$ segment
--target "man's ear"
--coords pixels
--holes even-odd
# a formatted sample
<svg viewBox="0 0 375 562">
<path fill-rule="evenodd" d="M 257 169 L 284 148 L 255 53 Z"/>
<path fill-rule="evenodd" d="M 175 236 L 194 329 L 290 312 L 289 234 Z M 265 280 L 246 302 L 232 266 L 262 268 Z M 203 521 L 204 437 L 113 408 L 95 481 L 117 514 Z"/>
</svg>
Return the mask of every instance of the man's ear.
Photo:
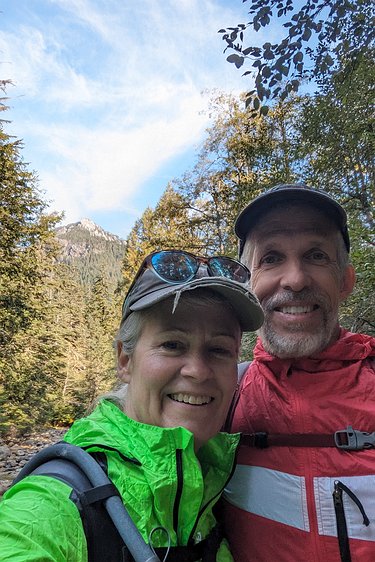
<svg viewBox="0 0 375 562">
<path fill-rule="evenodd" d="M 345 300 L 352 292 L 354 288 L 356 279 L 355 271 L 353 266 L 350 263 L 346 268 L 344 275 L 340 292 L 340 298 L 341 302 Z"/>
<path fill-rule="evenodd" d="M 117 374 L 119 379 L 125 383 L 129 383 L 131 377 L 129 371 L 130 360 L 131 362 L 130 356 L 123 351 L 122 342 L 117 342 Z"/>
</svg>

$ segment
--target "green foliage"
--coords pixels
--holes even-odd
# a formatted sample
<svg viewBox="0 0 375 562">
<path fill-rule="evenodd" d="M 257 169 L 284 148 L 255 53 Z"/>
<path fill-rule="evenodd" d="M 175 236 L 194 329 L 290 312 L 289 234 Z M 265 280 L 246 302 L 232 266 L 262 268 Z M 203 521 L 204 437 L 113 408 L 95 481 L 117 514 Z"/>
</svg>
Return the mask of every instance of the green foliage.
<svg viewBox="0 0 375 562">
<path fill-rule="evenodd" d="M 172 248 L 184 249 L 190 251 L 196 251 L 200 244 L 194 225 L 184 198 L 169 184 L 154 210 L 147 208 L 140 219 L 136 223 L 126 241 L 124 257 L 122 265 L 123 280 L 118 290 L 122 295 L 128 288 L 144 257 L 154 250 Z"/>
<path fill-rule="evenodd" d="M 21 143 L 12 139 L 1 130 L 0 135 L 0 191 L 2 204 L 0 208 L 0 376 L 1 401 L 4 405 L 2 413 L 2 426 L 6 427 L 14 423 L 23 427 L 28 423 L 34 423 L 45 419 L 46 410 L 45 401 L 47 387 L 58 370 L 58 357 L 54 366 L 45 359 L 52 357 L 53 339 L 45 325 L 44 292 L 56 254 L 56 246 L 53 240 L 53 227 L 60 218 L 44 214 L 45 204 L 37 188 L 35 177 L 27 171 L 20 155 Z"/>
<path fill-rule="evenodd" d="M 226 45 L 225 51 L 230 48 L 234 52 L 227 57 L 227 61 L 240 68 L 246 63 L 251 63 L 251 70 L 246 70 L 244 74 L 255 78 L 255 89 L 249 92 L 247 103 L 255 113 L 267 114 L 266 101 L 277 98 L 283 101 L 292 92 L 297 92 L 302 80 L 317 80 L 318 84 L 335 73 L 343 60 L 355 59 L 373 45 L 375 29 L 374 4 L 372 0 L 341 1 L 331 0 L 310 0 L 304 3 L 291 0 L 248 0 L 251 20 L 245 24 L 219 30 Z M 277 43 L 266 42 L 262 45 L 252 46 L 244 46 L 245 32 L 250 29 L 256 32 L 279 20 L 287 34 Z"/>
<path fill-rule="evenodd" d="M 35 285 L 42 277 L 42 273 L 38 267 L 37 260 L 37 254 L 40 244 L 47 243 L 51 235 L 51 229 L 58 220 L 56 216 L 43 216 L 45 205 L 37 189 L 35 177 L 26 170 L 19 153 L 21 146 L 19 142 L 12 140 L 0 130 L 0 192 L 2 204 L 0 208 L 0 338 L 0 347 L 7 345 L 18 330 L 26 327 L 33 312 L 28 296 L 32 292 Z"/>
<path fill-rule="evenodd" d="M 185 201 L 185 205 L 198 231 L 201 242 L 200 250 L 210 254 L 221 253 L 233 255 L 237 253 L 233 225 L 236 217 L 244 205 L 263 189 L 281 181 L 293 181 L 297 177 L 300 165 L 299 156 L 299 146 L 294 140 L 295 123 L 299 117 L 299 99 L 274 107 L 267 117 L 252 117 L 244 106 L 242 97 L 238 98 L 221 94 L 213 97 L 211 101 L 210 114 L 213 123 L 207 131 L 207 137 L 197 157 L 197 163 L 192 170 L 184 175 L 182 179 L 174 182 Z"/>
<path fill-rule="evenodd" d="M 375 68 L 373 64 L 373 52 L 369 51 L 342 65 L 334 77 L 324 87 L 324 93 L 305 98 L 299 134 L 301 154 L 306 161 L 305 172 L 306 181 L 314 185 L 319 185 L 331 193 L 336 199 L 342 203 L 348 213 L 352 243 L 352 260 L 357 272 L 357 284 L 353 295 L 342 308 L 342 324 L 355 331 L 360 330 L 375 333 L 375 303 L 373 291 L 375 267 L 375 214 L 374 114 L 368 109 L 374 106 L 374 98 Z"/>
<path fill-rule="evenodd" d="M 119 271 L 121 243 L 111 245 L 106 239 L 99 249 L 107 256 L 103 261 L 87 258 L 82 270 L 88 274 L 86 279 L 76 274 L 74 266 L 63 264 L 60 245 L 55 238 L 55 226 L 61 218 L 45 213 L 46 203 L 38 189 L 37 178 L 29 172 L 21 157 L 22 144 L 10 137 L 0 128 L 0 193 L 2 204 L 0 208 L 0 402 L 1 406 L 0 433 L 12 430 L 24 431 L 34 426 L 72 421 L 76 417 L 83 414 L 92 399 L 114 383 L 114 360 L 112 342 L 118 318 L 114 310 L 114 291 L 119 275 L 112 267 L 113 279 L 92 281 L 91 285 L 83 282 L 94 278 L 96 266 L 105 271 L 112 259 Z M 91 249 L 94 255 L 98 247 Z"/>
<path fill-rule="evenodd" d="M 85 383 L 83 389 L 83 404 L 90 404 L 97 397 L 110 389 L 114 384 L 116 380 L 114 368 L 115 362 L 115 355 L 112 346 L 115 336 L 116 330 L 120 321 L 120 314 L 114 310 L 120 308 L 115 306 L 115 300 L 109 298 L 110 293 L 108 285 L 103 278 L 98 277 L 93 284 L 86 308 L 86 321 L 88 337 L 86 348 L 86 370 Z"/>
</svg>

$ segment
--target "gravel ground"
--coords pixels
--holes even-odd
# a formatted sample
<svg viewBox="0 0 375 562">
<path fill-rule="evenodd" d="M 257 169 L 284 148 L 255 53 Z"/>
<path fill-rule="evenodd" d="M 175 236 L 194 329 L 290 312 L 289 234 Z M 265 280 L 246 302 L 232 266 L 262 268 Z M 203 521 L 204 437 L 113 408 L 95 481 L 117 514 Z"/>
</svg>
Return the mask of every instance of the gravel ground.
<svg viewBox="0 0 375 562">
<path fill-rule="evenodd" d="M 37 452 L 43 448 L 60 440 L 67 430 L 67 428 L 60 428 L 58 429 L 52 428 L 50 429 L 45 429 L 25 435 L 19 438 L 11 438 L 0 440 L 0 496 L 7 489 L 19 471 L 30 458 Z"/>
</svg>

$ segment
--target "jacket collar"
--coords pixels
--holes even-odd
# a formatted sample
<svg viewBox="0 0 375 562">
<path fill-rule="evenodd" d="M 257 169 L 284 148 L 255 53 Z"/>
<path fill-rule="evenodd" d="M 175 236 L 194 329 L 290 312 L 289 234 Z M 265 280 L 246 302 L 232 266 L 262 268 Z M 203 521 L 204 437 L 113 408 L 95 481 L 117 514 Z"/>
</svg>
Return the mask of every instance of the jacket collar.
<svg viewBox="0 0 375 562">
<path fill-rule="evenodd" d="M 344 365 L 342 364 L 347 361 L 356 362 L 361 361 L 370 357 L 375 357 L 375 338 L 364 334 L 352 333 L 341 327 L 338 339 L 320 353 L 312 357 L 296 359 L 281 359 L 271 355 L 266 352 L 259 337 L 254 350 L 254 358 L 262 363 L 266 363 L 275 375 L 289 374 L 292 369 L 298 369 L 313 373 L 322 372 L 335 371 Z"/>
</svg>

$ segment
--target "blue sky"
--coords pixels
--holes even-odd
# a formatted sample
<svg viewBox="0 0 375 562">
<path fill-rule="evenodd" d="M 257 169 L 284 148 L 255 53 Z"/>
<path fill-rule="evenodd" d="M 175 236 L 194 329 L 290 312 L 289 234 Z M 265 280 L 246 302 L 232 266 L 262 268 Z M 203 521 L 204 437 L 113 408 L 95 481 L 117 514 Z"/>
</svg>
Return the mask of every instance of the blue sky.
<svg viewBox="0 0 375 562">
<path fill-rule="evenodd" d="M 84 217 L 90 218 L 107 230 L 124 238 L 148 205 L 154 207 L 169 181 L 191 168 L 208 124 L 208 116 L 204 111 L 210 97 L 202 91 L 214 89 L 238 93 L 251 85 L 232 64 L 227 63 L 218 29 L 247 21 L 247 5 L 238 0 L 0 0 L 0 78 L 12 80 L 14 86 L 7 88 L 10 108 L 5 117 L 11 120 L 5 131 L 24 141 L 23 158 L 39 177 L 39 185 L 52 210 L 66 212 L 63 223 L 74 222 Z M 267 29 L 267 40 L 258 33 L 253 43 L 273 39 Z"/>
</svg>

